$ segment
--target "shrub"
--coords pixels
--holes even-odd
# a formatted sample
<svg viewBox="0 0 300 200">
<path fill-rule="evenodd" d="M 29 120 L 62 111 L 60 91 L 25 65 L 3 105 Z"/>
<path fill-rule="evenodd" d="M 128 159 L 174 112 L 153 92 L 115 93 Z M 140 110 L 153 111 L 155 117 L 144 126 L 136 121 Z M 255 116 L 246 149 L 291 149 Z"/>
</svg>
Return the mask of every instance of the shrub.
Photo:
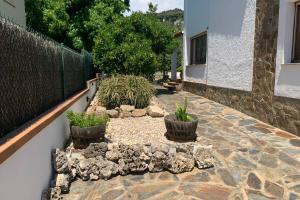
<svg viewBox="0 0 300 200">
<path fill-rule="evenodd" d="M 68 111 L 67 113 L 67 117 L 69 121 L 71 126 L 77 126 L 82 128 L 93 127 L 93 126 L 106 125 L 109 119 L 108 116 L 104 116 L 88 115 L 84 113 L 76 113 L 72 111 Z"/>
<path fill-rule="evenodd" d="M 128 74 L 147 77 L 150 78 L 158 71 L 167 71 L 170 69 L 171 55 L 175 49 L 179 46 L 179 40 L 174 37 L 174 28 L 165 23 L 161 22 L 154 15 L 146 14 L 139 12 L 133 12 L 130 16 L 118 18 L 117 17 L 113 18 L 113 23 L 104 24 L 99 30 L 98 28 L 94 38 L 95 45 L 93 49 L 94 61 L 99 68 L 107 74 L 111 75 L 116 73 L 121 74 Z"/>
<path fill-rule="evenodd" d="M 185 98 L 185 102 L 183 106 L 176 105 L 176 111 L 175 113 L 177 120 L 187 122 L 187 121 L 191 121 L 192 119 L 192 117 L 187 114 L 187 98 Z"/>
<path fill-rule="evenodd" d="M 116 75 L 118 76 L 113 76 L 103 81 L 100 88 L 99 94 L 99 98 L 102 104 L 108 108 L 113 108 L 118 107 L 121 105 L 133 105 L 137 108 L 144 108 L 148 106 L 150 102 L 150 100 L 154 93 L 154 89 L 150 82 L 146 79 L 142 77 L 135 76 L 129 75 Z"/>
</svg>

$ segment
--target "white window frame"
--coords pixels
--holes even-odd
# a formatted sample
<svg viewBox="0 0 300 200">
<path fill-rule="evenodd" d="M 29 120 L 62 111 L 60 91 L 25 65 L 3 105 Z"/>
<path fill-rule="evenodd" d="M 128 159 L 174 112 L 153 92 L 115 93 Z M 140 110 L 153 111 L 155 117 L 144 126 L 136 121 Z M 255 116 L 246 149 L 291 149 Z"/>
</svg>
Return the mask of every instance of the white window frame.
<svg viewBox="0 0 300 200">
<path fill-rule="evenodd" d="M 189 58 L 188 62 L 190 66 L 197 65 L 205 65 L 207 63 L 207 59 L 208 45 L 208 31 L 206 30 L 202 32 L 192 37 L 191 36 L 189 41 L 190 43 L 189 57 L 188 60 Z M 201 63 L 197 64 L 196 63 L 192 63 L 192 54 L 194 54 L 193 57 L 197 56 L 195 54 L 195 53 L 192 48 L 193 47 L 192 42 L 193 39 L 203 36 L 204 35 L 206 35 L 206 58 L 205 63 Z"/>
</svg>

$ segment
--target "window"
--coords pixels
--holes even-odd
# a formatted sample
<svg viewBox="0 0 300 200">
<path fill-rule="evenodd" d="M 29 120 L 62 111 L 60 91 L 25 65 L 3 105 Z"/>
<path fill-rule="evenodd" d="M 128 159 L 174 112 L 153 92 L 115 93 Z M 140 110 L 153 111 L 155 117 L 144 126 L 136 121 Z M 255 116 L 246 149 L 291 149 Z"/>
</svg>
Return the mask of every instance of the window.
<svg viewBox="0 0 300 200">
<path fill-rule="evenodd" d="M 295 62 L 299 63 L 300 61 L 300 2 L 297 2 L 295 8 L 296 6 L 295 15 L 294 30 L 294 34 L 293 51 L 293 62 Z"/>
<path fill-rule="evenodd" d="M 207 41 L 207 32 L 206 32 L 192 38 L 191 41 L 190 58 L 190 63 L 191 65 L 198 64 L 205 64 L 206 62 Z"/>
</svg>

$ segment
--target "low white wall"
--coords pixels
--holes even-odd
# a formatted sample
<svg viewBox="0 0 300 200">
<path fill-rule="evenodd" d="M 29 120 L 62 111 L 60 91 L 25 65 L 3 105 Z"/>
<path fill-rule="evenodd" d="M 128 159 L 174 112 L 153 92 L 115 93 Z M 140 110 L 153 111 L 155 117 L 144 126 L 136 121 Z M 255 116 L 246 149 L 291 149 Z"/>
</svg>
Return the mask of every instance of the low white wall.
<svg viewBox="0 0 300 200">
<path fill-rule="evenodd" d="M 300 99 L 300 63 L 295 63 L 291 64 L 292 59 L 293 39 L 294 24 L 295 4 L 296 0 L 280 0 L 279 22 L 278 37 L 277 48 L 276 67 L 275 90 L 275 95 L 280 96 Z"/>
<path fill-rule="evenodd" d="M 208 85 L 227 88 L 237 89 L 251 92 L 252 88 L 254 40 L 256 8 L 256 0 L 220 0 L 216 1 L 202 0 L 185 0 L 185 47 L 184 51 L 185 65 L 185 81 L 200 82 L 200 83 L 207 82 Z M 192 37 L 206 30 L 208 35 L 207 56 L 207 62 L 205 66 L 203 65 L 192 67 L 188 65 L 190 50 L 190 41 Z"/>
<path fill-rule="evenodd" d="M 65 113 L 63 113 L 50 124 L 23 146 L 8 159 L 0 165 L 0 200 L 40 200 L 42 191 L 48 187 L 53 174 L 51 160 L 51 153 L 53 149 L 64 147 L 66 140 L 69 136 L 68 122 Z M 88 93 L 84 95 L 68 109 L 79 112 L 85 111 L 84 110 L 88 104 L 87 97 L 92 98 L 96 91 L 97 87 L 95 82 L 93 82 Z"/>
</svg>

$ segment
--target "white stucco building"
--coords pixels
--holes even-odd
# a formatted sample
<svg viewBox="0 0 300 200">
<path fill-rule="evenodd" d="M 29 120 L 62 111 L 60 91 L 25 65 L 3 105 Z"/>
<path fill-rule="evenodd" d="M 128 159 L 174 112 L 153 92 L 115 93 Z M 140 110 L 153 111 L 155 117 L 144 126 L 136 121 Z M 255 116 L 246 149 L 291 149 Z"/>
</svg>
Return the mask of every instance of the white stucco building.
<svg viewBox="0 0 300 200">
<path fill-rule="evenodd" d="M 255 20 L 255 0 L 185 0 L 185 49 L 184 54 L 185 62 L 185 73 L 184 80 L 216 86 L 242 90 L 251 91 L 252 87 L 253 59 Z M 191 50 L 191 43 L 192 39 L 202 35 L 207 35 L 206 62 L 203 63 L 191 62 L 191 53 L 196 51 Z"/>
<path fill-rule="evenodd" d="M 254 52 L 255 24 L 256 14 L 256 0 L 185 0 L 185 31 L 184 41 L 185 45 L 184 52 L 184 65 L 185 67 L 184 80 L 188 82 L 193 82 L 213 86 L 252 92 Z M 294 48 L 298 35 L 294 33 L 297 28 L 297 17 L 300 21 L 300 16 L 295 16 L 300 3 L 300 0 L 279 0 L 279 24 L 278 29 L 275 82 L 274 95 L 300 99 L 300 66 L 299 62 L 294 62 L 293 55 Z M 192 41 L 201 37 L 206 37 L 204 46 L 206 60 L 203 62 L 192 61 L 192 54 L 199 54 L 202 48 L 200 42 L 197 48 L 192 48 Z"/>
<path fill-rule="evenodd" d="M 184 17 L 185 21 L 184 36 L 184 89 L 191 92 L 197 93 L 211 99 L 235 108 L 271 124 L 285 129 L 300 135 L 300 26 L 300 0 L 184 0 Z"/>
<path fill-rule="evenodd" d="M 1 15 L 11 19 L 16 23 L 23 26 L 26 26 L 26 19 L 25 8 L 25 4 L 24 0 L 0 0 L 0 13 Z"/>
</svg>

